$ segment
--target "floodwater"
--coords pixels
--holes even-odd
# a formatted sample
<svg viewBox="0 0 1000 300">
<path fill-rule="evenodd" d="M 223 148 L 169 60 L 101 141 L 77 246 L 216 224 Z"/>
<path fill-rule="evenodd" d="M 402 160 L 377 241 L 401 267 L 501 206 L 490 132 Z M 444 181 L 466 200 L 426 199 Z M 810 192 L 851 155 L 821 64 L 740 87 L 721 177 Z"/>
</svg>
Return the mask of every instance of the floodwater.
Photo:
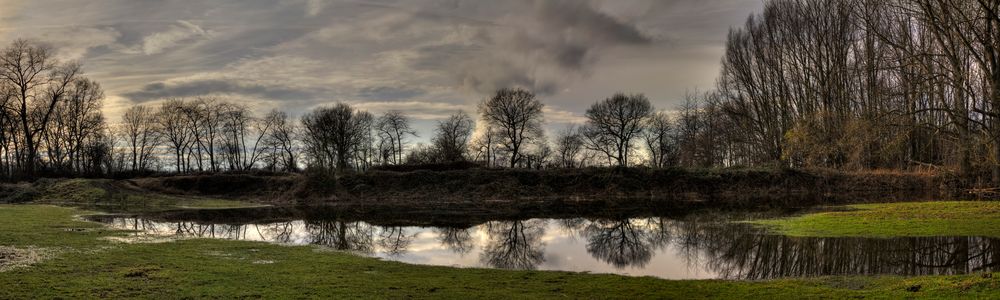
<svg viewBox="0 0 1000 300">
<path fill-rule="evenodd" d="M 91 218 L 114 228 L 135 230 L 135 234 L 168 237 L 188 237 L 245 240 L 301 245 L 311 244 L 406 263 L 463 267 L 552 270 L 619 274 L 633 276 L 652 276 L 669 279 L 761 279 L 831 275 L 889 274 L 900 275 L 960 274 L 980 271 L 996 271 L 1000 256 L 1000 240 L 980 237 L 872 238 L 798 238 L 776 235 L 742 222 L 756 217 L 747 214 L 695 213 L 677 217 L 588 218 L 544 218 L 487 221 L 469 225 L 386 226 L 386 220 L 361 221 L 332 218 L 304 218 L 275 221 L 242 222 L 205 220 L 191 221 L 164 221 L 132 216 L 96 216 Z"/>
</svg>

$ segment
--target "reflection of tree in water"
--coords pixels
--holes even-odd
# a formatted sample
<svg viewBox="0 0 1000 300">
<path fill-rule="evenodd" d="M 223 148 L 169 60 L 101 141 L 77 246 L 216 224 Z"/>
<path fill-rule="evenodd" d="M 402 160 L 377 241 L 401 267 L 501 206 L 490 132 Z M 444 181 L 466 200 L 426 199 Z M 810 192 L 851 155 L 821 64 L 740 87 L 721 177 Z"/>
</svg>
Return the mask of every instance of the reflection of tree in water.
<svg viewBox="0 0 1000 300">
<path fill-rule="evenodd" d="M 892 239 L 838 238 L 795 238 L 765 234 L 752 226 L 728 223 L 727 217 L 716 215 L 697 215 L 678 220 L 659 218 L 587 221 L 578 218 L 554 221 L 561 234 L 571 234 L 586 240 L 586 251 L 595 258 L 618 268 L 647 266 L 654 256 L 669 242 L 688 262 L 708 269 L 722 277 L 736 279 L 765 279 L 782 277 L 863 274 L 923 275 L 928 274 L 963 274 L 976 271 L 1000 271 L 1000 239 L 969 237 L 896 238 Z M 400 227 L 377 227 L 363 222 L 325 221 L 286 222 L 266 224 L 201 224 L 193 222 L 155 222 L 140 218 L 115 218 L 109 221 L 114 227 L 156 234 L 225 239 L 261 239 L 284 243 L 294 243 L 304 227 L 305 242 L 327 246 L 336 249 L 366 253 L 383 250 L 390 255 L 403 255 L 416 238 L 415 229 Z M 498 268 L 535 269 L 545 260 L 542 237 L 547 224 L 545 220 L 490 222 L 482 225 L 487 236 L 479 261 L 485 265 Z M 440 243 L 456 253 L 468 253 L 479 244 L 471 235 L 474 229 L 434 228 Z"/>
<path fill-rule="evenodd" d="M 180 237 L 212 238 L 223 239 L 246 239 L 247 233 L 251 226 L 258 226 L 250 224 L 204 224 L 193 222 L 158 222 L 147 219 L 132 217 L 127 218 L 118 218 L 114 219 L 109 223 L 118 228 L 133 230 L 138 234 L 143 234 L 170 235 Z"/>
<path fill-rule="evenodd" d="M 555 220 L 556 224 L 564 231 L 565 231 L 567 236 L 575 237 L 578 236 L 585 236 L 584 232 L 583 232 L 589 223 L 588 219 L 582 218 L 570 218 L 568 219 L 561 219 Z"/>
<path fill-rule="evenodd" d="M 440 227 L 434 229 L 441 244 L 457 254 L 465 254 L 471 251 L 474 246 L 470 230 L 467 228 Z"/>
<path fill-rule="evenodd" d="M 309 239 L 309 243 L 333 248 L 339 250 L 369 253 L 373 252 L 375 227 L 362 222 L 349 222 L 324 220 L 318 221 L 308 221 L 304 222 Z"/>
<path fill-rule="evenodd" d="M 133 217 L 125 217 L 121 218 L 115 218 L 111 220 L 111 225 L 117 228 L 132 230 L 136 232 L 136 234 L 142 234 L 142 232 L 160 233 L 159 229 L 154 222 L 150 221 L 150 220 Z"/>
<path fill-rule="evenodd" d="M 388 255 L 395 256 L 404 255 L 416 234 L 411 235 L 407 235 L 404 227 L 395 226 L 393 227 L 381 227 L 381 230 L 379 234 L 379 245 Z"/>
<path fill-rule="evenodd" d="M 872 274 L 919 275 L 946 274 L 964 274 L 976 271 L 994 271 L 1000 261 L 1000 239 L 969 237 L 934 237 L 881 239 L 863 238 L 798 238 L 776 235 L 763 234 L 760 229 L 749 226 L 724 225 L 705 223 L 694 225 L 687 221 L 679 233 L 687 236 L 681 240 L 693 242 L 687 246 L 699 250 L 688 253 L 700 255 L 710 269 L 719 273 L 721 277 L 735 279 L 762 279 L 809 276 Z"/>
<path fill-rule="evenodd" d="M 263 225 L 261 225 L 262 229 L 259 229 L 262 237 L 266 240 L 281 243 L 291 243 L 294 230 L 294 226 L 293 222 L 279 222 Z"/>
<path fill-rule="evenodd" d="M 599 260 L 606 262 L 620 269 L 627 266 L 644 267 L 651 259 L 655 250 L 665 244 L 669 239 L 662 218 L 651 218 L 647 219 L 601 220 L 590 222 L 582 232 L 587 239 L 586 251 Z"/>
<path fill-rule="evenodd" d="M 534 269 L 544 261 L 543 249 L 544 245 L 541 239 L 546 224 L 546 220 L 535 219 L 523 221 L 493 221 L 485 224 L 488 236 L 488 240 L 481 254 L 480 259 L 484 264 L 498 268 L 509 269 Z"/>
</svg>

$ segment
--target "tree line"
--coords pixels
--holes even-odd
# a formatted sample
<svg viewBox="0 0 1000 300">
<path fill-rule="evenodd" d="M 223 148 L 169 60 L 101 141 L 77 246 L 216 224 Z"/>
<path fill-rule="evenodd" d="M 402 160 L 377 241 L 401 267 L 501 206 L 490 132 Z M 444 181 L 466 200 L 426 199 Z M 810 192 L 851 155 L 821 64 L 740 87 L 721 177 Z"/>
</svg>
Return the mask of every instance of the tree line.
<svg viewBox="0 0 1000 300">
<path fill-rule="evenodd" d="M 717 84 L 707 92 L 688 92 L 682 105 L 671 110 L 656 110 L 643 94 L 618 93 L 594 103 L 585 112 L 586 121 L 559 130 L 550 138 L 544 130 L 544 104 L 529 89 L 502 88 L 480 102 L 474 115 L 459 111 L 438 123 L 427 144 L 413 142 L 420 137 L 407 114 L 394 110 L 377 115 L 342 103 L 316 108 L 296 120 L 277 110 L 259 116 L 243 104 L 213 98 L 167 99 L 156 105 L 135 105 L 125 112 L 120 123 L 110 127 L 100 111 L 103 94 L 99 84 L 83 76 L 78 62 L 57 62 L 51 48 L 35 42 L 16 40 L 0 54 L 0 168 L 7 178 L 48 172 L 62 174 L 101 174 L 150 171 L 211 172 L 258 169 L 293 171 L 306 167 L 342 171 L 362 171 L 380 165 L 444 163 L 468 160 L 489 167 L 526 168 L 573 168 L 589 166 L 709 167 L 750 166 L 822 167 L 852 170 L 932 168 L 988 177 L 1000 184 L 1000 31 L 999 0 L 954 1 L 936 0 L 771 0 L 760 13 L 750 15 L 743 26 L 729 30 Z"/>
<path fill-rule="evenodd" d="M 953 171 L 964 175 L 991 174 L 994 183 L 1000 183 L 1000 55 L 1000 18 L 997 14 L 1000 0 L 959 1 L 937 0 L 774 0 L 767 2 L 761 13 L 750 16 L 743 27 L 732 29 L 728 35 L 720 74 L 715 89 L 698 97 L 696 112 L 701 120 L 696 131 L 706 140 L 694 155 L 708 165 L 775 165 L 848 169 L 907 169 L 925 167 Z"/>
<path fill-rule="evenodd" d="M 341 103 L 317 108 L 307 112 L 296 121 L 277 109 L 260 115 L 244 104 L 212 97 L 172 98 L 153 104 L 135 104 L 124 111 L 119 122 L 108 122 L 102 113 L 103 91 L 100 85 L 82 75 L 80 62 L 58 62 L 52 48 L 39 42 L 18 39 L 0 52 L 0 168 L 7 179 L 21 179 L 42 176 L 102 176 L 159 172 L 183 173 L 264 170 L 293 172 L 305 168 L 339 171 L 362 171 L 381 165 L 475 162 L 488 167 L 532 168 L 608 165 L 626 166 L 642 162 L 635 154 L 638 139 L 644 138 L 656 166 L 670 165 L 673 154 L 670 130 L 673 125 L 664 113 L 654 113 L 648 99 L 640 94 L 618 94 L 596 103 L 587 111 L 588 123 L 560 132 L 555 144 L 550 143 L 543 130 L 543 103 L 530 91 L 518 88 L 503 88 L 481 102 L 475 116 L 459 111 L 438 122 L 428 144 L 411 145 L 418 135 L 409 116 L 399 111 L 389 111 L 378 115 Z"/>
</svg>

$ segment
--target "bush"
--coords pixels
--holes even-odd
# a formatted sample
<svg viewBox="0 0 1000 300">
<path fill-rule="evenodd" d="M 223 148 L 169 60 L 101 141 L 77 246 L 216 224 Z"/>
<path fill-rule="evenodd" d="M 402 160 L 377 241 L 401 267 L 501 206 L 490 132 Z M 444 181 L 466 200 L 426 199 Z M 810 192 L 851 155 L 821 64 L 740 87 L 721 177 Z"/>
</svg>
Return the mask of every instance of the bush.
<svg viewBox="0 0 1000 300">
<path fill-rule="evenodd" d="M 458 161 L 456 162 L 430 163 L 416 164 L 390 165 L 385 165 L 373 167 L 372 170 L 379 171 L 402 172 L 411 172 L 420 170 L 433 171 L 441 171 L 464 170 L 476 168 L 480 168 L 480 165 L 472 162 L 464 161 Z"/>
</svg>

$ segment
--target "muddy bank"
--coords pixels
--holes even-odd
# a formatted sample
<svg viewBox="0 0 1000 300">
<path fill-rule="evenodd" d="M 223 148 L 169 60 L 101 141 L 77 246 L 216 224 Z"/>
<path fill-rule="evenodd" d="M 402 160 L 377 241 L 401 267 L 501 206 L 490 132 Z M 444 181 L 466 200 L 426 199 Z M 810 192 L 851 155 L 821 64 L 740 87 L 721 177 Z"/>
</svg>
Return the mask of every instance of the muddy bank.
<svg viewBox="0 0 1000 300">
<path fill-rule="evenodd" d="M 165 194 L 173 196 L 238 199 L 273 205 L 265 208 L 177 209 L 176 205 L 166 210 L 117 210 L 122 212 L 139 213 L 145 218 L 166 221 L 200 221 L 223 224 L 270 223 L 301 219 L 357 220 L 385 226 L 439 226 L 463 228 L 493 220 L 520 220 L 536 218 L 564 219 L 569 218 L 612 219 L 643 217 L 679 217 L 699 210 L 748 212 L 790 211 L 819 206 L 858 203 L 962 199 L 946 176 L 897 173 L 849 173 L 789 170 L 722 170 L 700 171 L 673 169 L 492 170 L 473 169 L 442 171 L 376 171 L 339 177 L 295 175 L 267 176 L 242 174 L 157 177 L 119 181 L 77 182 L 79 186 L 89 188 L 67 189 L 58 195 L 75 194 L 93 189 L 112 195 L 131 193 L 149 198 Z M 66 182 L 52 186 L 68 186 Z"/>
<path fill-rule="evenodd" d="M 284 206 L 305 205 L 311 206 L 330 205 L 384 209 L 404 209 L 412 213 L 421 210 L 439 211 L 453 210 L 469 212 L 478 210 L 503 211 L 549 210 L 556 207 L 605 207 L 626 206 L 644 209 L 666 205 L 679 207 L 698 206 L 729 207 L 782 207 L 865 202 L 911 201 L 918 199 L 951 199 L 969 197 L 946 176 L 902 173 L 849 173 L 826 171 L 777 170 L 702 170 L 633 168 L 629 169 L 588 168 L 568 170 L 501 170 L 479 169 L 441 171 L 374 171 L 343 176 L 310 176 L 297 174 L 280 176 L 226 175 L 179 176 L 133 179 L 128 182 L 147 191 L 171 194 L 207 196 L 246 200 Z"/>
<path fill-rule="evenodd" d="M 829 210 L 826 206 L 857 203 L 920 201 L 937 200 L 920 194 L 896 193 L 897 194 L 866 197 L 814 197 L 807 195 L 772 197 L 717 198 L 698 200 L 671 198 L 576 198 L 552 197 L 505 200 L 464 201 L 387 199 L 367 201 L 334 201 L 308 205 L 282 205 L 266 207 L 213 210 L 172 210 L 142 215 L 148 218 L 165 221 L 201 221 L 219 223 L 267 223 L 303 219 L 334 219 L 348 221 L 365 221 L 373 224 L 387 226 L 446 226 L 463 228 L 488 221 L 503 220 L 520 220 L 537 218 L 558 219 L 578 218 L 601 219 L 615 219 L 645 217 L 671 217 L 678 218 L 694 212 L 744 213 L 763 212 L 785 214 L 810 210 Z"/>
<path fill-rule="evenodd" d="M 372 172 L 338 178 L 335 196 L 346 199 L 408 198 L 413 199 L 441 198 L 460 199 L 514 199 L 552 196 L 654 198 L 685 198 L 691 200 L 708 200 L 720 198 L 759 198 L 772 196 L 793 195 L 836 196 L 840 194 L 880 194 L 888 192 L 949 193 L 953 190 L 942 176 L 895 173 L 851 173 L 816 171 L 751 169 L 723 170 L 652 169 L 640 168 L 618 169 L 589 168 L 566 170 L 486 170 L 478 169 L 454 171 Z"/>
<path fill-rule="evenodd" d="M 291 192 L 304 181 L 305 176 L 294 174 L 262 175 L 246 174 L 215 174 L 213 175 L 186 175 L 153 177 L 121 180 L 128 184 L 152 192 L 179 195 L 189 195 L 222 197 L 231 199 L 252 200 L 271 202 L 287 202 L 293 200 L 289 198 Z"/>
</svg>

